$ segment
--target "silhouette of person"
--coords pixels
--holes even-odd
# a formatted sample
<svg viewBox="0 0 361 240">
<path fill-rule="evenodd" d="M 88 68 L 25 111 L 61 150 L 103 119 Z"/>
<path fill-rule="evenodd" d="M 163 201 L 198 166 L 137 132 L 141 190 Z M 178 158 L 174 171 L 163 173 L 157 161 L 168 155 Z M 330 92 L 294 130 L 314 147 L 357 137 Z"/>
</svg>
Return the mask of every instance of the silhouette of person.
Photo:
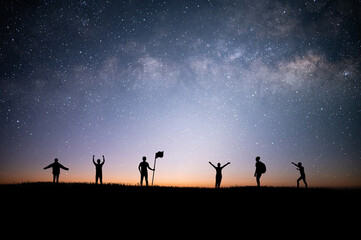
<svg viewBox="0 0 361 240">
<path fill-rule="evenodd" d="M 219 163 L 218 162 L 217 167 L 210 162 L 209 163 L 215 168 L 216 172 L 216 177 L 215 188 L 220 188 L 220 186 L 222 178 L 222 169 L 226 166 L 230 164 L 230 162 L 227 163 L 221 167 L 221 164 Z"/>
<path fill-rule="evenodd" d="M 58 183 L 59 179 L 60 172 L 60 168 L 65 170 L 69 170 L 70 169 L 65 167 L 59 163 L 57 158 L 55 158 L 53 163 L 45 167 L 44 166 L 44 170 L 50 168 L 52 168 L 53 179 L 53 183 Z"/>
<path fill-rule="evenodd" d="M 264 163 L 260 161 L 260 157 L 258 155 L 255 160 L 256 160 L 256 164 L 255 165 L 256 169 L 254 175 L 255 178 L 256 176 L 257 187 L 260 187 L 260 179 L 262 174 L 265 173 L 266 169 L 266 167 Z"/>
<path fill-rule="evenodd" d="M 141 187 L 143 183 L 143 178 L 145 178 L 146 184 L 147 187 L 148 185 L 148 173 L 147 169 L 149 169 L 153 171 L 155 170 L 151 168 L 150 167 L 148 163 L 147 161 L 146 163 L 146 158 L 144 155 L 142 159 L 144 161 L 140 163 L 138 167 L 138 171 L 139 169 L 141 176 L 140 183 Z"/>
<path fill-rule="evenodd" d="M 97 163 L 94 161 L 95 155 L 93 155 L 93 164 L 95 165 L 96 169 L 95 183 L 98 184 L 98 179 L 100 180 L 100 184 L 102 184 L 102 167 L 105 162 L 105 158 L 103 154 L 102 157 L 103 157 L 103 161 L 101 164 L 100 161 L 102 160 L 98 159 L 97 158 Z"/>
<path fill-rule="evenodd" d="M 304 183 L 306 188 L 308 188 L 307 181 L 306 183 L 306 178 L 304 170 L 304 167 L 303 167 L 301 162 L 300 162 L 297 164 L 296 165 L 293 161 L 292 163 L 294 165 L 295 165 L 300 172 L 300 176 L 301 175 L 297 180 L 297 188 L 299 188 L 299 181 L 302 180 L 303 180 Z"/>
</svg>

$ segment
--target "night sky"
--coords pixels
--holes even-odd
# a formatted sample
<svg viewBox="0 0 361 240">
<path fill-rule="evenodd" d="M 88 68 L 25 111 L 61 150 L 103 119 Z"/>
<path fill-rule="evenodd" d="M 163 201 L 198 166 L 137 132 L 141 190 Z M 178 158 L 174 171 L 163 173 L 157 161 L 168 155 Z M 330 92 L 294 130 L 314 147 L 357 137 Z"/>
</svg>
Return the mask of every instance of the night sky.
<svg viewBox="0 0 361 240">
<path fill-rule="evenodd" d="M 321 186 L 340 187 L 361 186 L 361 1 L 251 1 L 149 1 L 60 1 L 1 1 L 0 48 L 0 183 L 52 180 L 51 170 L 42 170 L 57 157 L 59 162 L 71 170 L 60 173 L 60 182 L 94 182 L 95 168 L 92 162 L 93 153 L 98 160 L 104 154 L 103 183 L 139 184 L 138 166 L 144 155 L 152 168 L 156 151 L 164 151 L 164 157 L 157 160 L 155 185 L 214 186 L 215 169 L 207 163 L 232 163 L 223 170 L 222 186 L 254 185 L 255 156 L 259 156 L 267 166 L 267 173 L 261 177 L 261 184 L 271 186 L 295 186 L 299 173 L 291 162 L 303 162 L 309 187 Z"/>
</svg>

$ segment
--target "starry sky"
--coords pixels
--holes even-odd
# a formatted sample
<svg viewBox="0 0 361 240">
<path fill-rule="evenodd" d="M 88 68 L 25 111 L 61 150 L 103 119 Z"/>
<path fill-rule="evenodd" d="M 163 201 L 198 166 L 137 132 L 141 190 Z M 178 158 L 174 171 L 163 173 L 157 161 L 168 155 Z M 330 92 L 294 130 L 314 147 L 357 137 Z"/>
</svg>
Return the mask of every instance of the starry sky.
<svg viewBox="0 0 361 240">
<path fill-rule="evenodd" d="M 105 154 L 106 161 L 103 167 L 103 182 L 109 183 L 139 184 L 138 166 L 144 155 L 152 168 L 156 151 L 164 151 L 164 158 L 157 160 L 155 184 L 183 186 L 214 186 L 215 169 L 207 163 L 232 163 L 223 169 L 222 186 L 254 185 L 255 156 L 259 156 L 267 166 L 267 173 L 261 177 L 261 185 L 278 186 L 295 186 L 299 173 L 291 162 L 303 162 L 309 186 L 352 187 L 361 185 L 361 31 L 361 2 L 340 0 L 288 1 L 218 1 L 214 0 L 176 1 L 141 0 L 125 1 L 1 1 L 0 48 L 0 183 L 31 181 L 52 181 L 51 170 L 42 170 L 56 158 L 71 170 L 60 172 L 60 182 L 94 182 L 95 168 L 91 160 L 93 154 L 98 158 Z"/>
</svg>

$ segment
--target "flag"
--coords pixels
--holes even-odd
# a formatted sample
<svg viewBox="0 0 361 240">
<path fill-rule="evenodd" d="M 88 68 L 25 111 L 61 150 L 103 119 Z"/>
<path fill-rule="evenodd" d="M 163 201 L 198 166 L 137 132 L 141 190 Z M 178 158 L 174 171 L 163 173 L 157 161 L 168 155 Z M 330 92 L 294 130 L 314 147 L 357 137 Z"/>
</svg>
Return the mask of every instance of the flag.
<svg viewBox="0 0 361 240">
<path fill-rule="evenodd" d="M 155 154 L 155 158 L 163 158 L 164 154 L 164 151 L 160 152 L 162 151 L 160 151 Z"/>
</svg>

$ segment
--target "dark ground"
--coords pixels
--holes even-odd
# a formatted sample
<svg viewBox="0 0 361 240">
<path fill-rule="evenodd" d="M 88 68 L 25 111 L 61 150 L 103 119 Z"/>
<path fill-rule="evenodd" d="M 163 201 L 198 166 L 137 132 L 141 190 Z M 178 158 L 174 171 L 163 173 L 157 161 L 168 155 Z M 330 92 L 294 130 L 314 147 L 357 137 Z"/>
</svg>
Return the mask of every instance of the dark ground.
<svg viewBox="0 0 361 240">
<path fill-rule="evenodd" d="M 227 234 L 234 237 L 245 233 L 257 236 L 264 235 L 296 237 L 307 236 L 311 232 L 320 236 L 345 237 L 357 233 L 360 220 L 361 189 L 334 189 L 320 188 L 300 189 L 284 187 L 237 187 L 216 189 L 206 188 L 150 187 L 129 186 L 116 184 L 108 184 L 100 185 L 80 183 L 64 183 L 60 184 L 44 183 L 25 183 L 21 184 L 0 185 L 2 213 L 1 218 L 7 223 L 38 230 L 51 228 L 58 229 L 56 234 L 63 234 L 65 229 L 73 229 L 73 233 L 78 231 L 80 226 L 88 226 L 80 231 L 85 234 L 112 233 L 124 233 L 149 236 L 156 233 L 160 236 L 172 238 L 197 234 L 201 236 L 207 235 L 213 238 Z M 6 229 L 6 224 L 2 227 Z"/>
</svg>

